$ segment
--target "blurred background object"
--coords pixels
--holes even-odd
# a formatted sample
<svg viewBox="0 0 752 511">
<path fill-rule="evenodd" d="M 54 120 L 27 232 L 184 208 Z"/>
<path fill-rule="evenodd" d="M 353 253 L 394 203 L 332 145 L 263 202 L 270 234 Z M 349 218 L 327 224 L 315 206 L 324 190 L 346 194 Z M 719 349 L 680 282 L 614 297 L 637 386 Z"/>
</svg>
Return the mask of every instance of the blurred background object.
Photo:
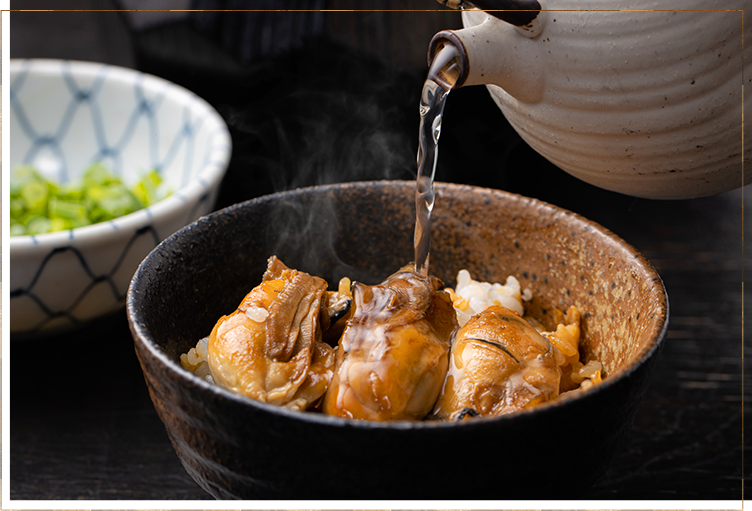
<svg viewBox="0 0 752 511">
<path fill-rule="evenodd" d="M 11 12 L 10 57 L 65 58 L 123 65 L 161 76 L 194 91 L 212 104 L 228 123 L 233 140 L 233 156 L 216 205 L 222 207 L 267 193 L 312 184 L 369 179 L 414 179 L 418 132 L 418 96 L 427 71 L 426 56 L 429 42 L 435 31 L 460 27 L 460 15 L 431 0 L 377 1 L 327 0 L 324 8 L 338 11 L 285 13 L 291 18 L 306 20 L 306 38 L 289 37 L 288 43 L 244 48 L 242 33 L 261 37 L 258 30 L 275 30 L 274 13 L 224 12 L 141 14 L 121 12 Z M 752 195 L 739 190 L 703 199 L 664 202 L 638 199 L 592 187 L 554 167 L 519 138 L 483 87 L 467 87 L 450 93 L 445 109 L 436 180 L 498 188 L 547 201 L 602 224 L 641 251 L 656 268 L 668 288 L 671 316 L 665 347 L 627 443 L 603 478 L 586 494 L 589 500 L 739 500 L 745 473 L 749 492 L 750 470 L 742 467 L 742 413 L 750 408 L 742 396 L 752 396 L 752 383 L 742 381 L 742 350 L 751 346 L 752 333 L 743 338 L 742 311 L 752 314 L 752 300 L 744 301 L 740 285 L 744 269 L 752 272 L 752 258 L 744 258 L 742 238 L 752 238 L 752 222 L 743 223 L 743 210 L 752 208 Z M 185 473 L 150 402 L 124 315 L 69 336 L 60 336 L 40 345 L 13 344 L 11 399 L 10 484 L 10 499 L 201 499 L 209 497 Z M 11 0 L 11 9 L 121 9 L 125 5 L 114 0 Z M 72 371 L 65 361 L 74 345 L 86 372 Z M 149 0 L 151 10 L 186 4 Z M 240 29 L 252 18 L 262 25 L 249 33 Z M 276 9 L 306 3 L 282 0 L 273 2 Z M 576 461 L 564 460 L 566 470 L 576 470 Z"/>
<path fill-rule="evenodd" d="M 387 1 L 321 0 L 256 1 L 248 12 L 249 3 L 236 0 L 66 0 L 31 0 L 23 2 L 23 9 L 73 9 L 77 12 L 13 12 L 11 42 L 13 58 L 75 58 L 131 67 L 168 79 L 195 92 L 221 111 L 231 129 L 236 149 L 218 205 L 227 205 L 262 194 L 298 186 L 348 180 L 411 177 L 417 146 L 417 106 L 412 105 L 427 70 L 427 41 L 441 28 L 461 26 L 459 14 L 427 0 Z M 52 38 L 30 37 L 48 27 Z M 504 127 L 503 115 L 494 114 L 495 122 Z M 401 135 L 404 129 L 413 134 L 407 143 Z M 84 9 L 118 9 L 110 12 L 88 12 Z M 294 13 L 267 9 L 292 9 Z M 272 126 L 260 127 L 273 118 Z M 53 42 L 71 41 L 70 46 Z"/>
<path fill-rule="evenodd" d="M 252 73 L 247 64 L 275 57 L 322 37 L 376 58 L 388 58 L 391 64 L 415 70 L 426 69 L 427 42 L 440 29 L 462 27 L 459 15 L 427 0 L 256 0 L 251 3 L 239 0 L 24 0 L 21 8 L 18 0 L 11 0 L 11 7 L 32 11 L 70 9 L 78 12 L 14 12 L 12 38 L 15 59 L 28 56 L 57 58 L 76 53 L 80 59 L 138 68 L 169 78 L 200 80 L 205 72 L 213 77 L 212 81 L 247 76 Z M 34 29 L 41 22 L 50 26 L 49 38 L 36 38 Z M 71 43 L 64 45 L 51 43 L 63 39 Z M 57 17 L 55 22 L 48 21 L 51 16 Z M 393 16 L 394 11 L 402 12 L 400 16 Z M 351 11 L 362 11 L 354 17 Z"/>
<path fill-rule="evenodd" d="M 92 12 L 93 9 L 116 10 L 119 6 L 112 0 L 11 0 L 9 8 L 27 10 L 10 13 L 11 24 L 10 39 L 12 58 L 64 58 L 106 63 L 134 68 L 136 64 L 131 33 L 123 18 L 123 14 L 116 12 Z M 55 12 L 59 9 L 69 9 L 76 12 Z"/>
</svg>

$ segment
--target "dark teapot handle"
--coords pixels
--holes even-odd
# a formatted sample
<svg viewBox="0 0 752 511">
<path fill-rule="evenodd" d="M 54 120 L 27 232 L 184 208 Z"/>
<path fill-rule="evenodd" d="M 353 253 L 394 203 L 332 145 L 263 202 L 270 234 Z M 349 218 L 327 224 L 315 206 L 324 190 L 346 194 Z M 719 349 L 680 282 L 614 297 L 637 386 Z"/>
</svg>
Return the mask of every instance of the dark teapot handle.
<svg viewBox="0 0 752 511">
<path fill-rule="evenodd" d="M 529 24 L 540 14 L 541 6 L 538 0 L 436 0 L 441 4 L 454 9 L 465 9 L 474 7 L 487 12 L 490 15 L 516 26 L 524 26 Z"/>
</svg>

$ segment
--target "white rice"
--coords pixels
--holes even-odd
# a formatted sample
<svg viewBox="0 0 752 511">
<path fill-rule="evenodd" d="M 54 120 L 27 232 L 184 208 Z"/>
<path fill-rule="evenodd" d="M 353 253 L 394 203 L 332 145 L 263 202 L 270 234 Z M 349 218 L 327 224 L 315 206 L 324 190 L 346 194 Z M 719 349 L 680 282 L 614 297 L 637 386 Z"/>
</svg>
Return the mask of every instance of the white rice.
<svg viewBox="0 0 752 511">
<path fill-rule="evenodd" d="M 500 305 L 515 311 L 522 316 L 524 312 L 523 301 L 530 301 L 533 293 L 527 288 L 522 291 L 519 281 L 513 276 L 509 276 L 504 284 L 477 281 L 473 280 L 468 270 L 463 269 L 458 272 L 456 290 L 449 289 L 457 315 L 459 325 L 463 326 L 472 316 L 481 312 L 491 305 Z"/>
<path fill-rule="evenodd" d="M 180 355 L 180 361 L 182 366 L 211 383 L 215 383 L 211 375 L 207 360 L 208 356 L 208 337 L 204 338 L 199 340 L 195 348 L 191 348 L 187 353 Z"/>
<path fill-rule="evenodd" d="M 459 326 L 464 326 L 469 319 L 492 305 L 500 305 L 513 310 L 524 317 L 524 302 L 529 302 L 534 296 L 529 288 L 522 290 L 519 281 L 513 276 L 508 277 L 505 284 L 475 281 L 467 270 L 463 269 L 458 272 L 456 290 L 447 288 L 453 302 Z M 574 343 L 573 349 L 574 353 L 567 357 L 558 349 L 561 359 L 560 367 L 571 366 L 571 372 L 568 378 L 581 389 L 585 389 L 601 381 L 603 366 L 600 362 L 592 360 L 583 365 L 579 358 L 578 346 L 580 341 L 579 312 L 574 307 L 577 318 L 571 326 L 564 323 L 558 325 L 555 331 L 545 332 L 542 324 L 532 318 L 524 318 L 556 347 L 560 348 L 566 343 Z M 563 321 L 569 321 L 569 313 Z M 567 337 L 562 340 L 561 335 Z"/>
</svg>

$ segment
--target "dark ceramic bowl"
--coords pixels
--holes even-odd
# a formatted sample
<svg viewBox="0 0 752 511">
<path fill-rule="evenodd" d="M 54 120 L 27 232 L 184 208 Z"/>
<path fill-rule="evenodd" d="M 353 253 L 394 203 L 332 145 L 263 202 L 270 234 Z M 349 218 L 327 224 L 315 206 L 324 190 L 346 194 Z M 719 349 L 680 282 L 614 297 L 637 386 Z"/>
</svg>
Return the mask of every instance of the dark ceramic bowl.
<svg viewBox="0 0 752 511">
<path fill-rule="evenodd" d="M 431 272 L 453 287 L 458 269 L 468 268 L 475 279 L 503 282 L 510 273 L 535 292 L 531 310 L 551 326 L 553 309 L 576 304 L 583 313 L 584 356 L 593 356 L 606 366 L 604 383 L 529 410 L 507 416 L 455 423 L 425 422 L 360 422 L 313 413 L 295 412 L 251 400 L 201 380 L 180 366 L 178 357 L 209 333 L 219 316 L 232 312 L 247 292 L 259 283 L 269 256 L 276 254 L 289 266 L 326 278 L 330 285 L 345 275 L 365 283 L 377 283 L 413 258 L 414 182 L 383 181 L 332 185 L 302 189 L 261 197 L 223 210 L 195 222 L 164 241 L 143 262 L 134 277 L 127 298 L 127 310 L 136 349 L 154 405 L 186 470 L 200 486 L 217 498 L 266 499 L 389 499 L 577 499 L 603 472 L 628 433 L 666 331 L 668 312 L 667 295 L 658 274 L 643 256 L 608 230 L 575 214 L 533 199 L 499 191 L 438 183 L 432 235 Z"/>
</svg>

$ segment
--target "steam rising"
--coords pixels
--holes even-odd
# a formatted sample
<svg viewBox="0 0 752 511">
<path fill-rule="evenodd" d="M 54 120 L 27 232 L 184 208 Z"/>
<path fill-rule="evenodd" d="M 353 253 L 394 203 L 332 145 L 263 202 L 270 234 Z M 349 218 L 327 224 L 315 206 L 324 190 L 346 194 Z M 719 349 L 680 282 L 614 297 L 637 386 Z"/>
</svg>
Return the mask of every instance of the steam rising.
<svg viewBox="0 0 752 511">
<path fill-rule="evenodd" d="M 239 195 L 226 201 L 231 203 L 262 195 L 308 186 L 354 181 L 415 178 L 420 85 L 424 77 L 397 70 L 384 63 L 328 43 L 317 43 L 258 69 L 248 86 L 248 104 L 224 115 L 234 133 L 235 145 L 242 144 L 242 155 L 225 184 L 231 194 Z M 303 204 L 287 199 L 280 201 L 275 212 L 277 232 L 270 232 L 283 261 L 302 270 L 322 275 L 333 285 L 340 276 L 357 274 L 353 261 L 341 261 L 334 249 L 338 234 L 338 214 L 330 200 L 323 198 L 313 203 Z M 330 270 L 334 275 L 320 274 Z"/>
</svg>

